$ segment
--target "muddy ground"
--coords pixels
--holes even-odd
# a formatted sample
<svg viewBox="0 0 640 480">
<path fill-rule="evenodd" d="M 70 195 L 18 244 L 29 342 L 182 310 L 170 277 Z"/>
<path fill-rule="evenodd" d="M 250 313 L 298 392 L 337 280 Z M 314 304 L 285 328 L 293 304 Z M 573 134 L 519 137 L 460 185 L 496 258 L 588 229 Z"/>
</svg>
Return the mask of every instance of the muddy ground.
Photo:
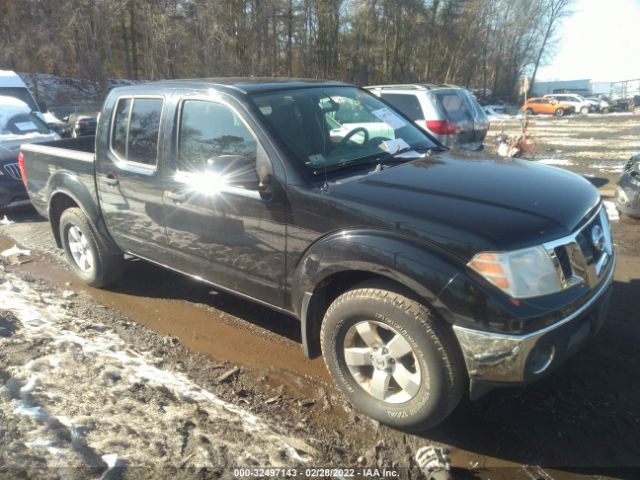
<svg viewBox="0 0 640 480">
<path fill-rule="evenodd" d="M 523 389 L 496 390 L 473 404 L 463 405 L 450 419 L 432 431 L 413 436 L 377 424 L 352 409 L 332 385 L 321 359 L 307 360 L 302 354 L 296 321 L 141 261 L 129 260 L 125 279 L 103 291 L 87 287 L 73 279 L 51 237 L 47 223 L 30 211 L 10 213 L 13 224 L 0 226 L 0 251 L 17 244 L 32 250 L 27 263 L 9 266 L 0 275 L 0 478 L 110 478 L 233 478 L 234 466 L 297 466 L 301 477 L 306 467 L 376 467 L 394 469 L 404 478 L 421 478 L 412 456 L 423 445 L 446 445 L 451 451 L 455 479 L 509 479 L 640 478 L 640 315 L 640 222 L 623 218 L 613 224 L 618 263 L 609 318 L 599 335 L 555 374 Z M 555 164 L 592 176 L 605 194 L 609 194 L 622 164 L 640 145 L 640 117 L 596 116 L 564 118 L 535 117 L 540 152 L 537 160 L 567 161 Z M 516 130 L 518 121 L 506 120 L 504 129 Z M 501 125 L 494 120 L 492 135 Z"/>
</svg>

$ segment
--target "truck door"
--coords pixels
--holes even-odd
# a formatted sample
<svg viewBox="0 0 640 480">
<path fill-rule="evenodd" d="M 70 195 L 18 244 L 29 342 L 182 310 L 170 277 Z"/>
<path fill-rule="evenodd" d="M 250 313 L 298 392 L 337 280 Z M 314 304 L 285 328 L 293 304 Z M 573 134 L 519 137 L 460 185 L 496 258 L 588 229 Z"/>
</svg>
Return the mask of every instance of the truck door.
<svg viewBox="0 0 640 480">
<path fill-rule="evenodd" d="M 273 177 L 270 160 L 259 142 L 249 119 L 243 118 L 238 109 L 227 103 L 208 99 L 184 98 L 178 104 L 175 143 L 166 168 L 163 183 L 163 199 L 169 249 L 173 268 L 197 275 L 213 283 L 276 306 L 283 306 L 282 292 L 285 267 L 285 191 Z"/>
<path fill-rule="evenodd" d="M 160 96 L 125 96 L 116 98 L 112 107 L 113 115 L 109 126 L 104 126 L 98 138 L 108 137 L 108 141 L 99 141 L 96 156 L 97 184 L 103 217 L 109 232 L 118 245 L 124 250 L 151 260 L 157 260 L 161 255 L 156 245 L 166 245 L 166 237 L 162 214 L 162 196 L 161 181 L 158 163 L 158 153 L 161 121 L 164 103 L 164 98 Z"/>
</svg>

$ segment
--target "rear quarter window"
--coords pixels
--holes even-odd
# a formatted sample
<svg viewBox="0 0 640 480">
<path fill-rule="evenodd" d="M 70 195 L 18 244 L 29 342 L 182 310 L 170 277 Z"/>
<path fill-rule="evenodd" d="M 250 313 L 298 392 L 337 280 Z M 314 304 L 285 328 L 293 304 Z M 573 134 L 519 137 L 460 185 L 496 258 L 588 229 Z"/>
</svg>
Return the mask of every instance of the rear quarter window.
<svg viewBox="0 0 640 480">
<path fill-rule="evenodd" d="M 450 121 L 458 121 L 472 119 L 473 116 L 470 111 L 470 107 L 462 92 L 451 90 L 453 91 L 441 92 L 437 92 L 434 94 L 436 101 L 442 112 Z"/>
<path fill-rule="evenodd" d="M 420 120 L 424 120 L 424 115 L 417 96 L 412 94 L 402 94 L 382 93 L 381 97 L 413 121 Z"/>
</svg>

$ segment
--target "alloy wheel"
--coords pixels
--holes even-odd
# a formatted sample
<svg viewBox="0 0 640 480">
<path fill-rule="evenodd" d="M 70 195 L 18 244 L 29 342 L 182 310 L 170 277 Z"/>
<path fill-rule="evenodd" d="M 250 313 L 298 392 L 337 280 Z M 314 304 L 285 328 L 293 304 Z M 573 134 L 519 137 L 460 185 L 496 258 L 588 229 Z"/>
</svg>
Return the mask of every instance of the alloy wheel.
<svg viewBox="0 0 640 480">
<path fill-rule="evenodd" d="M 407 339 L 392 327 L 383 323 L 371 320 L 357 322 L 347 332 L 344 342 L 344 357 L 349 371 L 358 385 L 375 398 L 388 403 L 397 404 L 409 401 L 417 395 L 422 382 L 422 374 L 416 353 Z"/>
<path fill-rule="evenodd" d="M 90 271 L 93 267 L 94 261 L 93 254 L 89 245 L 86 237 L 80 229 L 75 226 L 71 226 L 68 231 L 68 243 L 69 249 L 74 260 L 79 269 L 84 272 Z"/>
</svg>

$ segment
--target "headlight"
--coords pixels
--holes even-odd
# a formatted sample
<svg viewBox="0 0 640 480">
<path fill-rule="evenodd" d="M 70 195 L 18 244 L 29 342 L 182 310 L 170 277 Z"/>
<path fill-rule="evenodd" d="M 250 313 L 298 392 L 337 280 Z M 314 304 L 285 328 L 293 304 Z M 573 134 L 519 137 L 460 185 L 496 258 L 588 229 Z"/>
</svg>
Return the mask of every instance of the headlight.
<svg viewBox="0 0 640 480">
<path fill-rule="evenodd" d="M 526 298 L 540 296 L 558 292 L 562 290 L 562 286 L 554 265 L 547 251 L 541 246 L 509 252 L 498 253 L 492 252 L 483 252 L 475 255 L 468 265 L 491 283 L 512 297 L 517 298 Z"/>
</svg>

